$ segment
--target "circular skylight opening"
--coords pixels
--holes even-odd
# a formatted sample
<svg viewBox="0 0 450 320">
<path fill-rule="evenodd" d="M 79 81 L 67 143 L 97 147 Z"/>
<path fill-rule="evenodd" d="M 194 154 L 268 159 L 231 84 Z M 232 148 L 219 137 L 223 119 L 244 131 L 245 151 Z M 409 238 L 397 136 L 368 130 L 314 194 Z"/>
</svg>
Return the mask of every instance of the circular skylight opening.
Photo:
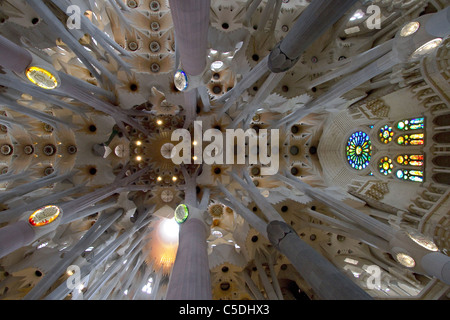
<svg viewBox="0 0 450 320">
<path fill-rule="evenodd" d="M 219 71 L 224 65 L 225 64 L 221 61 L 216 61 L 211 64 L 211 70 L 215 71 Z"/>
</svg>

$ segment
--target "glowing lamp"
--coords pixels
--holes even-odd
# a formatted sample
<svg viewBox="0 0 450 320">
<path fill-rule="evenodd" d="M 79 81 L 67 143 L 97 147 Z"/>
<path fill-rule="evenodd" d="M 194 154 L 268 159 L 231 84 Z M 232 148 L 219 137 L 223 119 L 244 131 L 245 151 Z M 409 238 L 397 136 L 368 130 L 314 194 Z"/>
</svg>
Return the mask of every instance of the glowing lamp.
<svg viewBox="0 0 450 320">
<path fill-rule="evenodd" d="M 408 234 L 408 235 L 414 242 L 430 251 L 439 251 L 438 247 L 436 245 L 432 240 L 425 236 L 415 231 L 410 231 L 406 233 Z"/>
<path fill-rule="evenodd" d="M 397 261 L 404 266 L 408 268 L 413 268 L 415 265 L 415 260 L 410 256 L 404 253 L 397 253 L 396 256 Z"/>
<path fill-rule="evenodd" d="M 44 69 L 36 66 L 31 66 L 33 67 L 29 67 L 26 71 L 26 75 L 30 82 L 41 88 L 49 90 L 55 89 L 58 85 L 59 84 L 57 79 L 56 76 L 47 70 Z"/>
<path fill-rule="evenodd" d="M 188 207 L 184 204 L 180 204 L 175 210 L 174 217 L 175 221 L 179 224 L 180 224 L 184 223 L 187 219 L 189 215 L 189 211 Z"/>
<path fill-rule="evenodd" d="M 411 35 L 415 33 L 419 30 L 420 26 L 420 23 L 418 22 L 411 22 L 407 24 L 401 29 L 400 34 L 401 37 L 406 37 Z"/>
<path fill-rule="evenodd" d="M 431 52 L 441 44 L 443 40 L 442 38 L 437 38 L 430 41 L 429 41 L 420 47 L 412 54 L 411 59 L 414 60 L 422 57 L 430 53 Z"/>
<path fill-rule="evenodd" d="M 58 206 L 50 205 L 39 209 L 32 213 L 30 217 L 29 218 L 29 222 L 32 226 L 39 227 L 47 225 L 53 222 L 57 219 L 61 212 L 61 210 Z"/>
</svg>

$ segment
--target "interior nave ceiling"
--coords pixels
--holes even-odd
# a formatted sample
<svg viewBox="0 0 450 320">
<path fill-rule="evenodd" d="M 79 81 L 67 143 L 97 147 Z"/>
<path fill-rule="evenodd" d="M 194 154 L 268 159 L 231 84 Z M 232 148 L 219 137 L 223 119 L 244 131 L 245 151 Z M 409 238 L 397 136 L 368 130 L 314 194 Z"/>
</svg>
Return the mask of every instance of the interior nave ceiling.
<svg viewBox="0 0 450 320">
<path fill-rule="evenodd" d="M 326 16 L 308 0 L 210 0 L 209 24 L 197 33 L 205 38 L 205 48 L 191 48 L 176 36 L 183 33 L 170 5 L 177 0 L 1 0 L 0 9 L 0 299 L 73 299 L 82 294 L 85 299 L 165 299 L 177 253 L 179 225 L 173 222 L 175 208 L 190 201 L 204 210 L 200 215 L 207 228 L 207 249 L 212 299 L 322 299 L 281 243 L 276 246 L 265 229 L 274 220 L 279 220 L 366 293 L 377 299 L 449 299 L 449 266 L 440 268 L 449 255 L 450 169 L 450 54 L 448 1 L 439 0 L 344 1 L 349 9 L 320 31 L 303 34 L 297 25 L 314 23 L 307 14 Z M 203 132 L 211 128 L 226 135 L 228 129 L 253 129 L 254 134 L 278 129 L 276 138 L 251 150 L 235 148 L 233 156 L 245 155 L 246 164 L 201 164 L 177 165 L 174 161 L 174 131 L 187 128 L 194 135 L 195 121 L 202 123 Z M 277 172 L 266 175 L 268 164 L 248 163 L 252 153 L 258 155 L 266 149 L 280 158 Z M 41 207 L 48 215 L 42 227 L 30 224 L 29 216 Z M 290 40 L 295 32 L 304 44 L 295 58 L 285 52 L 295 51 Z M 190 50 L 203 50 L 203 60 L 185 54 Z M 76 287 L 67 285 L 76 273 L 82 274 Z M 442 255 L 425 262 L 431 251 Z M 200 62 L 201 73 L 189 73 Z M 191 142 L 195 146 L 203 136 L 195 136 Z"/>
</svg>

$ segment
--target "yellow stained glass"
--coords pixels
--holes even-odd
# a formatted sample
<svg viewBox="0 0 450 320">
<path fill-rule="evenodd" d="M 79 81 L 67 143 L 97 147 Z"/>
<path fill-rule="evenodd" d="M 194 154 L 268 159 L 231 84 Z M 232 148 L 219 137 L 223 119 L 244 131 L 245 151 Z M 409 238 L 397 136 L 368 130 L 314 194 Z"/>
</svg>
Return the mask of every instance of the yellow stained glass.
<svg viewBox="0 0 450 320">
<path fill-rule="evenodd" d="M 39 67 L 34 66 L 29 68 L 26 71 L 26 75 L 29 80 L 34 84 L 40 87 L 41 88 L 49 90 L 55 89 L 58 85 L 58 81 L 54 75 L 50 72 L 44 69 Z"/>
</svg>

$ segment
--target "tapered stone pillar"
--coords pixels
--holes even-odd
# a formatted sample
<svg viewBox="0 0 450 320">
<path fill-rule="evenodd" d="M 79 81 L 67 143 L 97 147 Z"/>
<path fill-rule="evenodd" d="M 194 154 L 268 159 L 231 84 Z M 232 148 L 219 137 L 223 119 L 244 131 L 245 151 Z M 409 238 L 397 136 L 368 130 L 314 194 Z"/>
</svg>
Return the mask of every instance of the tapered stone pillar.
<svg viewBox="0 0 450 320">
<path fill-rule="evenodd" d="M 332 1 L 326 0 L 314 0 L 304 11 L 286 36 L 270 54 L 268 64 L 271 71 L 275 73 L 286 71 L 293 67 L 305 50 L 330 28 L 358 1 L 356 0 L 336 0 Z"/>
<path fill-rule="evenodd" d="M 25 72 L 26 68 L 31 64 L 33 58 L 31 54 L 26 49 L 19 46 L 7 39 L 0 35 L 0 65 L 5 68 L 17 73 L 21 73 Z"/>
<path fill-rule="evenodd" d="M 191 217 L 185 223 L 181 225 L 179 236 L 179 245 L 168 288 L 166 299 L 169 300 L 212 300 L 212 295 L 210 274 L 207 250 L 206 234 L 207 230 L 203 221 L 198 218 Z"/>
<path fill-rule="evenodd" d="M 11 224 L 7 226 L 0 229 L 0 258 L 1 258 L 18 249 L 31 243 L 35 237 L 35 231 L 29 223 L 25 221 L 19 221 L 19 222 Z"/>
<path fill-rule="evenodd" d="M 421 266 L 428 274 L 433 276 L 437 278 L 445 284 L 450 285 L 450 258 L 446 255 L 440 252 L 430 252 L 424 256 L 421 260 Z"/>
<path fill-rule="evenodd" d="M 298 272 L 311 287 L 320 299 L 327 300 L 368 300 L 372 299 L 366 292 L 338 270 L 335 266 L 316 251 L 300 238 L 286 223 L 279 221 L 273 221 L 267 226 L 267 231 L 269 239 L 274 246 L 289 259 Z"/>
<path fill-rule="evenodd" d="M 170 7 L 174 24 L 177 48 L 179 53 L 183 70 L 189 75 L 196 76 L 202 73 L 206 67 L 207 49 L 207 44 L 210 16 L 210 10 L 211 0 L 169 0 Z"/>
</svg>

